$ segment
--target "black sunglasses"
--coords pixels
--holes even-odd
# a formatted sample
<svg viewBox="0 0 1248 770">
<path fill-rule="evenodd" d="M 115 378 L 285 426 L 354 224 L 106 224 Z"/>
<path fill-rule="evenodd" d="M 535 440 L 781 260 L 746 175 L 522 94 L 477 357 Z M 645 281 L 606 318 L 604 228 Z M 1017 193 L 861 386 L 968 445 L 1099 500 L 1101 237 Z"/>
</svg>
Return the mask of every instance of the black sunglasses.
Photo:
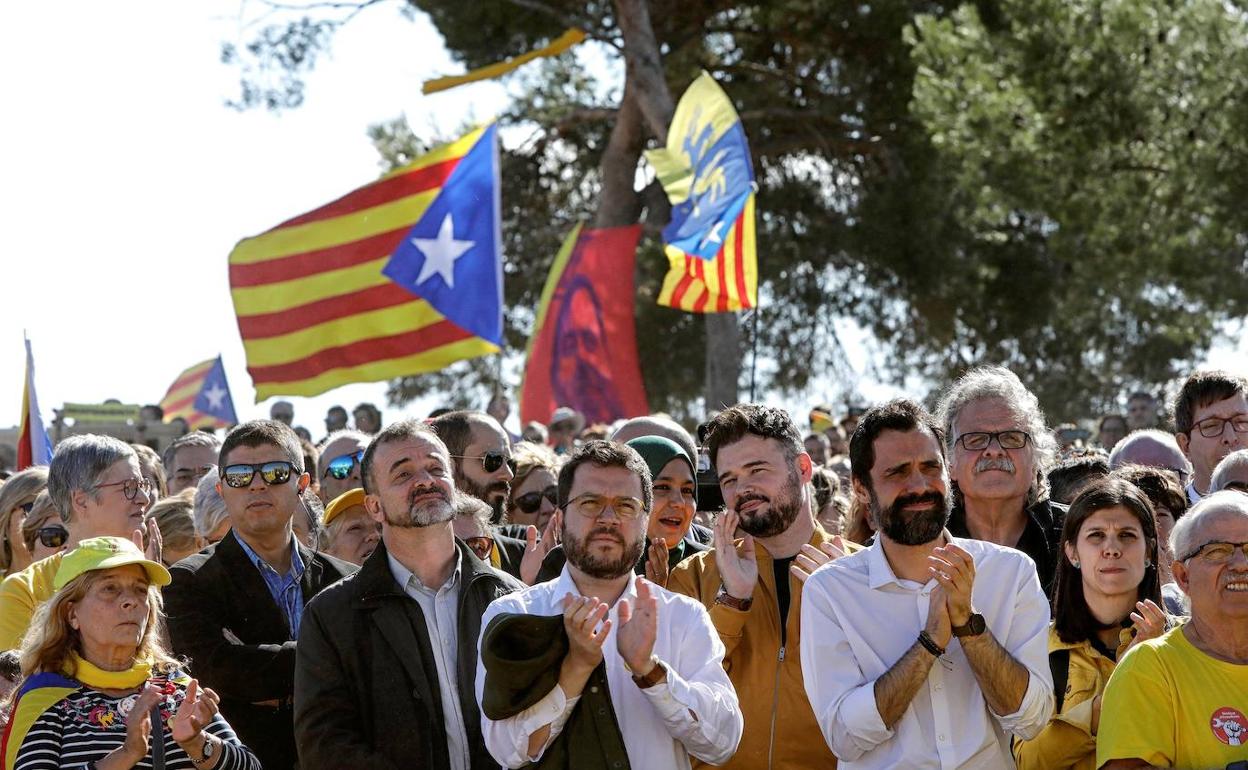
<svg viewBox="0 0 1248 770">
<path fill-rule="evenodd" d="M 15 507 L 22 509 L 25 514 L 29 515 L 33 509 L 34 505 L 34 500 L 24 503 Z"/>
<path fill-rule="evenodd" d="M 290 479 L 294 465 L 287 461 L 271 461 L 261 464 L 231 464 L 223 469 L 221 477 L 227 486 L 234 488 L 244 488 L 250 486 L 258 471 L 265 484 L 271 486 L 284 484 Z"/>
<path fill-rule="evenodd" d="M 361 463 L 364 455 L 364 450 L 358 450 L 358 451 L 341 455 L 334 458 L 326 465 L 326 469 L 323 477 L 330 476 L 338 480 L 343 480 L 348 478 L 356 464 Z"/>
<path fill-rule="evenodd" d="M 514 474 L 516 466 L 515 462 L 510 456 L 499 451 L 491 450 L 480 456 L 462 456 L 450 455 L 451 458 L 456 459 L 480 460 L 484 470 L 488 473 L 492 473 L 498 471 L 505 462 Z"/>
<path fill-rule="evenodd" d="M 47 526 L 35 530 L 40 543 L 47 548 L 59 548 L 65 544 L 68 538 L 68 533 L 66 528 L 60 525 Z"/>
<path fill-rule="evenodd" d="M 515 506 L 521 511 L 526 514 L 534 514 L 540 509 L 543 498 L 549 500 L 552 505 L 558 507 L 558 494 L 556 486 L 552 485 L 541 491 L 532 491 L 519 496 L 514 499 Z"/>
</svg>

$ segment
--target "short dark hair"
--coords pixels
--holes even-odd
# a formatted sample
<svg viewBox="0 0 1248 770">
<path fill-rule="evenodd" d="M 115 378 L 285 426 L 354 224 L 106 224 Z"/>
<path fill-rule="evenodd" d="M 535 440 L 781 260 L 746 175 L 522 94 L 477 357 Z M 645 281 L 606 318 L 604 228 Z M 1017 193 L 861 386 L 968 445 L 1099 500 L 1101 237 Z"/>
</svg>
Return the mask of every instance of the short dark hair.
<svg viewBox="0 0 1248 770">
<path fill-rule="evenodd" d="M 601 468 L 614 467 L 625 468 L 640 478 L 642 488 L 644 509 L 648 512 L 652 509 L 653 495 L 652 480 L 649 468 L 639 453 L 631 447 L 610 440 L 596 439 L 587 442 L 574 449 L 568 459 L 560 469 L 558 479 L 558 491 L 559 505 L 561 509 L 567 505 L 577 468 L 587 463 Z"/>
<path fill-rule="evenodd" d="M 471 441 L 472 425 L 482 422 L 483 418 L 493 420 L 489 415 L 483 412 L 470 410 L 461 410 L 444 413 L 432 420 L 429 425 L 446 446 L 450 454 L 462 456 Z"/>
<path fill-rule="evenodd" d="M 898 398 L 873 407 L 862 416 L 849 441 L 849 455 L 851 466 L 851 478 L 859 480 L 868 491 L 873 489 L 870 474 L 875 461 L 874 442 L 882 432 L 888 430 L 907 432 L 923 429 L 931 433 L 938 444 L 941 458 L 945 460 L 945 433 L 936 418 L 915 401 L 903 398 Z"/>
<path fill-rule="evenodd" d="M 1127 398 L 1128 402 L 1138 400 L 1144 400 L 1155 401 L 1156 399 L 1154 395 L 1148 392 L 1142 391 L 1135 391 Z"/>
<path fill-rule="evenodd" d="M 386 443 L 390 443 L 419 436 L 429 438 L 445 446 L 436 432 L 426 423 L 417 419 L 407 419 L 393 423 L 386 427 L 373 438 L 368 445 L 361 460 L 361 480 L 365 494 L 376 494 L 376 486 L 372 476 L 374 458 L 378 447 Z"/>
<path fill-rule="evenodd" d="M 712 465 L 717 465 L 718 451 L 724 446 L 735 443 L 749 434 L 778 441 L 782 444 L 787 459 L 791 460 L 806 450 L 801 435 L 788 413 L 781 409 L 752 403 L 742 403 L 720 412 L 707 425 L 705 442 Z"/>
<path fill-rule="evenodd" d="M 1244 379 L 1223 370 L 1205 370 L 1193 373 L 1185 381 L 1176 397 L 1173 405 L 1176 433 L 1188 434 L 1194 426 L 1194 416 L 1197 410 L 1213 403 L 1233 397 L 1244 392 L 1248 387 Z"/>
<path fill-rule="evenodd" d="M 1118 420 L 1123 425 L 1124 429 L 1128 427 L 1127 421 L 1125 416 L 1117 413 L 1111 413 L 1103 416 L 1098 423 L 1098 430 L 1103 430 L 1107 421 L 1114 420 Z"/>
<path fill-rule="evenodd" d="M 1078 491 L 1087 484 L 1089 480 L 1108 477 L 1110 473 L 1107 455 L 1099 450 L 1073 454 L 1062 459 L 1048 471 L 1047 476 L 1050 492 L 1050 500 L 1068 505 L 1072 501 Z"/>
<path fill-rule="evenodd" d="M 1189 508 L 1189 500 L 1177 474 L 1168 469 L 1136 464 L 1128 464 L 1112 471 L 1111 476 L 1130 482 L 1142 491 L 1149 499 L 1155 509 L 1160 506 L 1169 510 L 1176 522 Z"/>
<path fill-rule="evenodd" d="M 224 474 L 228 456 L 237 447 L 273 446 L 281 449 L 300 475 L 304 472 L 303 453 L 299 438 L 289 426 L 275 420 L 261 419 L 251 421 L 238 425 L 228 433 L 220 448 L 218 460 L 219 473 Z"/>
<path fill-rule="evenodd" d="M 1118 478 L 1111 477 L 1096 482 L 1075 499 L 1065 517 L 1062 530 L 1053 599 L 1053 614 L 1056 633 L 1063 642 L 1074 643 L 1094 639 L 1102 624 L 1093 616 L 1084 596 L 1081 574 L 1065 555 L 1065 545 L 1076 543 L 1081 526 L 1091 516 L 1101 510 L 1121 506 L 1126 508 L 1137 518 L 1145 539 L 1147 566 L 1137 592 L 1137 601 L 1148 599 L 1162 606 L 1158 568 L 1158 542 L 1153 509 L 1147 497 L 1134 484 Z"/>
</svg>

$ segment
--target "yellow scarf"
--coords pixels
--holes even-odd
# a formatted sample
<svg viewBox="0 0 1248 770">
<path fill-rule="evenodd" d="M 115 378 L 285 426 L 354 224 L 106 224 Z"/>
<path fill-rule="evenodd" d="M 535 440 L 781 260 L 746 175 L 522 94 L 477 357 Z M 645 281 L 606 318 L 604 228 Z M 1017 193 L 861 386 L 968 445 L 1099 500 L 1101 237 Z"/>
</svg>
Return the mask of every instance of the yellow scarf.
<svg viewBox="0 0 1248 770">
<path fill-rule="evenodd" d="M 152 667 L 150 663 L 136 661 L 129 669 L 121 671 L 108 671 L 98 667 L 72 652 L 69 667 L 74 669 L 72 676 L 87 686 L 97 689 L 113 690 L 132 689 L 140 686 L 151 677 Z"/>
</svg>

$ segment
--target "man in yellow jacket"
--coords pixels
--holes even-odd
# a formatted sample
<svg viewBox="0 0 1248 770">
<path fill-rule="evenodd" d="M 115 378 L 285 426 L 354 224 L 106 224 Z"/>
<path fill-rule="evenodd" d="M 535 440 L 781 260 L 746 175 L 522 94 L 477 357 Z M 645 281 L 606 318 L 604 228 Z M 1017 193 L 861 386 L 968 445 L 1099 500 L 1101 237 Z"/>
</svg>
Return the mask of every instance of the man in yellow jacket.
<svg viewBox="0 0 1248 770">
<path fill-rule="evenodd" d="M 700 600 L 708 609 L 713 623 L 726 648 L 725 667 L 736 690 L 744 717 L 744 733 L 736 754 L 721 767 L 737 770 L 835 768 L 836 760 L 822 736 L 804 688 L 799 652 L 801 584 L 818 566 L 855 548 L 817 525 L 808 486 L 813 467 L 796 426 L 783 410 L 745 403 L 722 412 L 711 423 L 706 439 L 709 456 L 717 473 L 727 510 L 717 518 L 714 529 L 715 549 L 686 559 L 672 571 L 667 588 Z M 746 534 L 734 543 L 737 526 Z"/>
</svg>

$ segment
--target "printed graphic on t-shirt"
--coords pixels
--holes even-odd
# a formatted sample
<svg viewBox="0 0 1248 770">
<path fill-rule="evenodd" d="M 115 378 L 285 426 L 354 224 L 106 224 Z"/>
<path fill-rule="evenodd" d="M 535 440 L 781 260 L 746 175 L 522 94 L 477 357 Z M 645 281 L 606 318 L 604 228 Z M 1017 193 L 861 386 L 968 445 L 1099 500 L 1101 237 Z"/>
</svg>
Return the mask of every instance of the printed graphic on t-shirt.
<svg viewBox="0 0 1248 770">
<path fill-rule="evenodd" d="M 1248 739 L 1248 720 L 1243 713 L 1232 707 L 1224 707 L 1216 710 L 1211 718 L 1211 728 L 1214 734 L 1222 743 L 1232 746 L 1238 746 L 1245 745 L 1245 739 Z"/>
</svg>

